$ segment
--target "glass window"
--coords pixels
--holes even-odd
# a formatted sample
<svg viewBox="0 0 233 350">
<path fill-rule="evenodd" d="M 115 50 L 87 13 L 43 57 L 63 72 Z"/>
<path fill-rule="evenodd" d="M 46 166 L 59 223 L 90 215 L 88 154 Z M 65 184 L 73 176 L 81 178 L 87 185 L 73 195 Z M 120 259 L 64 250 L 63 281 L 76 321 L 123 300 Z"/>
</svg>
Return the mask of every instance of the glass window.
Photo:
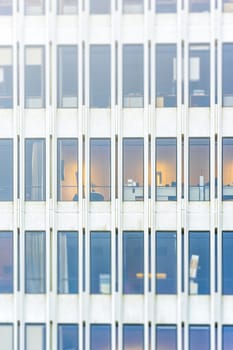
<svg viewBox="0 0 233 350">
<path fill-rule="evenodd" d="M 57 192 L 57 196 L 59 201 L 78 201 L 78 139 L 58 139 L 58 148 L 57 153 L 58 157 L 57 164 L 58 179 Z"/>
<path fill-rule="evenodd" d="M 12 15 L 12 0 L 1 0 L 0 3 L 0 16 L 5 15 Z M 1 58 L 1 54 L 0 56 Z"/>
<path fill-rule="evenodd" d="M 144 11 L 144 1 L 142 0 L 123 0 L 123 13 L 128 14 L 132 14 L 143 13 Z"/>
<path fill-rule="evenodd" d="M 111 232 L 91 232 L 90 251 L 90 290 L 92 294 L 107 294 L 111 293 Z"/>
<path fill-rule="evenodd" d="M 44 47 L 26 47 L 25 50 L 25 108 L 43 108 L 45 105 L 45 79 L 44 74 L 45 76 L 44 65 Z"/>
<path fill-rule="evenodd" d="M 210 294 L 210 241 L 209 232 L 189 232 L 189 294 Z"/>
<path fill-rule="evenodd" d="M 210 1 L 208 0 L 189 0 L 189 11 L 192 12 L 209 12 L 210 10 Z"/>
<path fill-rule="evenodd" d="M 111 139 L 91 139 L 90 142 L 90 201 L 109 201 L 111 198 Z"/>
<path fill-rule="evenodd" d="M 233 344 L 233 326 L 231 325 L 224 325 L 222 328 L 222 338 L 223 350 L 232 350 Z"/>
<path fill-rule="evenodd" d="M 9 324 L 0 324 L 0 330 L 1 348 L 4 350 L 13 350 L 13 325 Z"/>
<path fill-rule="evenodd" d="M 176 79 L 177 74 L 176 45 L 174 44 L 157 44 L 156 47 L 156 107 L 176 107 L 177 103 L 177 77 Z"/>
<path fill-rule="evenodd" d="M 144 329 L 143 325 L 123 325 L 123 350 L 144 350 Z"/>
<path fill-rule="evenodd" d="M 26 139 L 25 142 L 25 200 L 40 201 L 45 200 L 45 188 L 46 183 L 45 160 L 45 139 Z"/>
<path fill-rule="evenodd" d="M 26 344 L 25 350 L 45 350 L 46 348 L 46 328 L 44 324 L 26 324 L 25 341 L 25 346 Z"/>
<path fill-rule="evenodd" d="M 58 14 L 61 15 L 74 15 L 78 13 L 78 0 L 58 0 Z"/>
<path fill-rule="evenodd" d="M 223 138 L 222 161 L 223 162 L 222 167 L 222 173 L 223 171 L 222 178 L 223 183 L 222 186 L 223 186 L 222 191 L 222 199 L 225 200 L 233 200 L 233 138 Z"/>
<path fill-rule="evenodd" d="M 189 201 L 210 201 L 210 142 L 209 138 L 190 138 L 189 141 Z"/>
<path fill-rule="evenodd" d="M 78 108 L 78 50 L 77 46 L 58 46 L 58 86 L 57 93 L 58 91 L 57 102 L 58 108 Z"/>
<path fill-rule="evenodd" d="M 95 108 L 105 108 L 110 107 L 111 89 L 111 80 L 110 57 L 110 45 L 91 45 L 90 48 L 90 107 Z"/>
<path fill-rule="evenodd" d="M 210 350 L 210 327 L 208 326 L 202 326 L 194 325 L 196 326 L 191 325 L 190 327 L 189 325 L 189 350 Z"/>
<path fill-rule="evenodd" d="M 143 107 L 144 101 L 144 80 L 143 45 L 123 45 L 123 107 L 130 107 L 134 108 Z M 134 73 L 137 72 L 137 74 Z"/>
<path fill-rule="evenodd" d="M 70 324 L 62 324 L 58 325 L 58 350 L 77 350 L 79 349 L 78 342 L 78 325 Z"/>
<path fill-rule="evenodd" d="M 144 294 L 144 232 L 124 232 L 123 235 L 123 294 Z"/>
<path fill-rule="evenodd" d="M 223 0 L 223 11 L 226 12 L 233 12 L 233 1 L 231 0 Z"/>
<path fill-rule="evenodd" d="M 96 325 L 98 324 L 93 324 L 91 325 L 90 336 L 90 350 L 111 350 L 111 326 L 109 325 L 104 324 Z"/>
<path fill-rule="evenodd" d="M 176 236 L 176 232 L 156 232 L 156 293 L 161 294 L 176 294 L 177 290 L 177 259 Z"/>
<path fill-rule="evenodd" d="M 156 350 L 176 350 L 177 348 L 177 330 L 176 326 L 170 326 L 163 325 L 159 326 L 156 326 Z"/>
<path fill-rule="evenodd" d="M 12 293 L 13 291 L 13 233 L 11 232 L 0 232 L 0 293 Z"/>
<path fill-rule="evenodd" d="M 111 9 L 111 0 L 97 0 L 99 1 L 93 0 L 89 0 L 90 2 L 90 13 L 93 14 L 106 14 L 110 13 Z"/>
<path fill-rule="evenodd" d="M 223 232 L 222 235 L 222 293 L 225 294 L 233 294 L 233 272 L 232 268 L 233 264 L 233 253 L 232 255 L 233 249 L 233 232 Z"/>
<path fill-rule="evenodd" d="M 123 141 L 123 200 L 128 201 L 144 200 L 144 198 L 144 142 L 143 138 L 133 139 L 135 138 L 124 138 Z"/>
<path fill-rule="evenodd" d="M 79 264 L 78 253 L 78 232 L 58 232 L 58 264 L 57 262 L 58 270 L 58 293 L 67 294 L 78 293 L 78 268 Z"/>
<path fill-rule="evenodd" d="M 176 138 L 157 138 L 156 141 L 156 173 L 155 171 L 156 177 L 155 181 L 156 183 L 156 200 L 162 201 L 166 201 L 170 200 L 174 201 L 177 200 L 177 178 L 176 180 L 177 175 L 176 162 L 177 162 L 176 157 Z"/>
<path fill-rule="evenodd" d="M 228 107 L 232 107 L 233 105 L 233 88 L 232 84 L 233 78 L 233 70 L 232 66 L 233 58 L 233 44 L 227 43 L 229 44 L 223 44 L 222 61 L 222 86 L 223 92 L 222 90 L 223 95 L 222 98 L 223 102 L 223 106 Z M 232 6 L 232 10 L 230 11 L 233 11 L 233 2 L 226 2 L 223 7 L 228 6 Z"/>
<path fill-rule="evenodd" d="M 46 252 L 45 247 L 46 243 L 45 238 L 45 232 L 33 231 L 35 232 L 25 232 L 25 293 L 45 293 L 46 277 L 45 279 L 46 259 Z"/>
<path fill-rule="evenodd" d="M 0 170 L 0 201 L 12 201 L 13 199 L 13 140 L 9 139 L 0 139 L 0 165 L 1 163 Z"/>
<path fill-rule="evenodd" d="M 0 47 L 0 108 L 12 108 L 13 106 L 13 66 L 12 53 L 12 49 L 8 47 Z M 1 11 L 1 7 L 0 6 L 0 11 Z M 1 12 L 0 13 L 1 16 Z"/>
<path fill-rule="evenodd" d="M 210 104 L 210 52 L 209 45 L 202 44 L 204 45 L 190 45 L 189 52 L 189 107 L 208 107 Z"/>
<path fill-rule="evenodd" d="M 44 0 L 24 0 L 25 2 L 25 15 L 43 15 L 44 13 Z"/>
<path fill-rule="evenodd" d="M 155 8 L 157 13 L 175 13 L 177 10 L 177 4 L 176 0 L 169 0 L 165 2 L 162 0 L 155 0 Z"/>
</svg>

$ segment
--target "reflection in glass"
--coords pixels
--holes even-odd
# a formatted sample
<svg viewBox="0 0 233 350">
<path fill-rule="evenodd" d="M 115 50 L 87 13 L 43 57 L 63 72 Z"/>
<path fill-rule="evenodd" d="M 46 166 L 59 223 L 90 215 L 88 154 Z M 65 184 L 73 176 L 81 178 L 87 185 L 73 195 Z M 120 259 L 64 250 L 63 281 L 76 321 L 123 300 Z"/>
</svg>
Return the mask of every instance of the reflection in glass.
<svg viewBox="0 0 233 350">
<path fill-rule="evenodd" d="M 77 14 L 78 10 L 78 0 L 58 0 L 58 14 L 63 15 L 73 15 Z"/>
<path fill-rule="evenodd" d="M 189 326 L 189 350 L 210 350 L 210 327 L 208 326 L 198 326 L 194 325 L 196 326 Z"/>
<path fill-rule="evenodd" d="M 189 294 L 210 294 L 210 251 L 209 232 L 189 232 Z"/>
<path fill-rule="evenodd" d="M 77 350 L 79 349 L 78 344 L 78 325 L 68 324 L 62 324 L 58 325 L 58 350 Z"/>
<path fill-rule="evenodd" d="M 73 200 L 78 201 L 78 139 L 58 139 L 58 149 L 57 153 L 58 157 L 57 163 L 58 169 L 57 168 L 58 173 L 58 177 L 57 194 L 59 201 L 69 201 Z"/>
<path fill-rule="evenodd" d="M 46 280 L 45 275 L 46 261 L 46 257 L 45 244 L 46 246 L 45 237 L 45 232 L 33 231 L 35 232 L 25 232 L 25 293 L 45 293 L 45 288 Z"/>
<path fill-rule="evenodd" d="M 5 15 L 3 16 L 8 15 L 12 15 L 12 0 L 2 0 L 0 3 L 0 16 Z"/>
<path fill-rule="evenodd" d="M 222 235 L 222 293 L 228 295 L 233 294 L 233 272 L 232 268 L 233 264 L 233 253 L 232 255 L 233 249 L 233 232 L 223 232 Z"/>
<path fill-rule="evenodd" d="M 176 107 L 177 103 L 177 77 L 176 79 L 177 74 L 176 45 L 174 44 L 157 44 L 156 47 L 156 107 Z"/>
<path fill-rule="evenodd" d="M 58 268 L 58 293 L 67 294 L 78 293 L 78 268 L 79 264 L 78 255 L 78 232 L 58 232 L 58 264 L 57 262 Z"/>
<path fill-rule="evenodd" d="M 93 14 L 109 14 L 111 10 L 111 0 L 97 0 L 99 1 L 94 0 L 90 0 L 90 13 Z"/>
<path fill-rule="evenodd" d="M 232 107 L 233 105 L 233 87 L 232 83 L 233 79 L 233 70 L 229 67 L 232 67 L 233 55 L 233 44 L 227 43 L 228 44 L 223 44 L 223 53 L 222 61 L 223 59 L 222 66 L 222 90 L 223 88 L 222 94 L 223 94 L 222 98 L 223 102 L 223 106 L 228 107 Z M 228 5 L 228 6 L 232 5 L 232 12 L 233 10 L 233 2 L 229 2 L 224 4 L 224 6 Z"/>
<path fill-rule="evenodd" d="M 0 142 L 0 201 L 12 201 L 13 199 L 13 141 L 10 139 L 1 139 Z"/>
<path fill-rule="evenodd" d="M 90 140 L 90 201 L 109 201 L 111 197 L 111 166 L 110 162 L 111 158 L 111 143 L 110 139 L 94 139 L 94 138 Z"/>
<path fill-rule="evenodd" d="M 40 201 L 45 200 L 45 186 L 46 182 L 45 163 L 45 139 L 26 139 L 25 142 L 25 200 Z"/>
<path fill-rule="evenodd" d="M 233 200 L 233 138 L 223 138 L 222 161 L 223 162 L 222 167 L 222 179 L 223 183 L 222 192 L 222 199 L 225 200 Z"/>
<path fill-rule="evenodd" d="M 223 11 L 226 12 L 233 12 L 233 1 L 231 0 L 223 0 Z"/>
<path fill-rule="evenodd" d="M 233 346 L 233 326 L 231 325 L 224 325 L 222 328 L 222 342 L 223 346 L 222 350 L 232 350 Z"/>
<path fill-rule="evenodd" d="M 90 107 L 95 108 L 105 108 L 110 107 L 111 88 L 110 79 L 111 72 L 110 71 L 110 45 L 91 45 L 90 48 Z"/>
<path fill-rule="evenodd" d="M 25 2 L 25 15 L 43 15 L 44 13 L 44 0 L 24 0 Z"/>
<path fill-rule="evenodd" d="M 189 52 L 189 107 L 208 107 L 210 104 L 210 52 L 209 45 L 202 44 L 204 45 L 190 45 Z"/>
<path fill-rule="evenodd" d="M 14 345 L 13 338 L 13 325 L 8 323 L 4 324 L 0 324 L 0 332 L 1 346 L 2 350 L 13 350 L 13 343 Z"/>
<path fill-rule="evenodd" d="M 26 345 L 25 350 L 35 350 L 35 343 L 36 345 L 36 350 L 46 350 L 46 326 L 43 324 L 27 324 L 26 327 L 25 337 L 25 341 Z"/>
<path fill-rule="evenodd" d="M 143 325 L 123 325 L 123 350 L 144 350 L 144 329 Z"/>
<path fill-rule="evenodd" d="M 157 138 L 156 141 L 156 173 L 155 171 L 156 177 L 155 181 L 156 183 L 156 200 L 163 201 L 169 201 L 167 200 L 175 201 L 177 198 L 177 186 L 176 175 L 177 177 L 176 170 L 176 138 Z"/>
<path fill-rule="evenodd" d="M 176 326 L 168 326 L 164 325 L 162 326 L 157 326 L 156 329 L 156 350 L 176 350 L 177 348 L 177 331 Z"/>
<path fill-rule="evenodd" d="M 155 5 L 155 9 L 157 13 L 175 13 L 177 10 L 177 4 L 176 0 L 165 0 L 167 1 L 161 0 L 154 0 L 156 1 Z"/>
<path fill-rule="evenodd" d="M 189 0 L 189 11 L 192 12 L 209 12 L 210 10 L 210 0 Z"/>
<path fill-rule="evenodd" d="M 1 47 L 0 50 L 0 108 L 12 108 L 13 104 L 13 70 L 12 53 L 12 49 L 8 47 Z M 1 7 L 0 8 L 0 12 L 1 11 Z M 3 5 L 0 4 L 2 7 Z M 1 16 L 1 12 L 0 13 Z"/>
<path fill-rule="evenodd" d="M 90 251 L 90 289 L 92 294 L 111 294 L 111 236 L 110 232 L 91 232 Z"/>
<path fill-rule="evenodd" d="M 143 107 L 144 101 L 144 78 L 143 55 L 143 45 L 124 45 L 123 48 L 123 107 L 130 107 L 134 108 Z"/>
<path fill-rule="evenodd" d="M 12 293 L 13 291 L 13 236 L 12 232 L 0 232 L 0 293 Z"/>
<path fill-rule="evenodd" d="M 78 104 L 78 51 L 77 46 L 58 46 L 58 83 L 57 90 L 58 94 L 57 99 L 57 103 L 59 108 L 77 108 Z"/>
<path fill-rule="evenodd" d="M 177 290 L 177 261 L 176 238 L 176 232 L 156 232 L 156 293 L 161 294 L 176 294 Z"/>
<path fill-rule="evenodd" d="M 209 138 L 190 138 L 189 141 L 189 201 L 210 201 L 210 142 Z"/>
<path fill-rule="evenodd" d="M 123 0 L 123 13 L 128 14 L 139 14 L 144 12 L 144 1 L 142 0 Z"/>
<path fill-rule="evenodd" d="M 136 201 L 144 199 L 144 176 L 143 172 L 144 168 L 143 166 L 144 160 L 144 147 L 143 138 L 133 139 L 135 138 L 125 138 L 123 141 L 123 200 L 128 201 Z"/>
<path fill-rule="evenodd" d="M 144 232 L 124 232 L 123 235 L 123 294 L 144 294 Z"/>
<path fill-rule="evenodd" d="M 102 324 L 93 324 L 91 325 L 90 334 L 90 350 L 111 350 L 111 327 L 110 325 Z"/>
</svg>

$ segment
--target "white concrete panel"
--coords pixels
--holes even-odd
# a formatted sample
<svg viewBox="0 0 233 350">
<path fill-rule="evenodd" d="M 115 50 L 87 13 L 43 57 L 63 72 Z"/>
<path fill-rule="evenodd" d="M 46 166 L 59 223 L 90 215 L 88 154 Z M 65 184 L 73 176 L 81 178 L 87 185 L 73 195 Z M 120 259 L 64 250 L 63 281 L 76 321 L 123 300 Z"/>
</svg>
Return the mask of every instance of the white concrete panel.
<svg viewBox="0 0 233 350">
<path fill-rule="evenodd" d="M 154 312 L 156 316 L 156 323 L 166 323 L 168 324 L 177 323 L 177 296 L 175 295 L 158 295 L 154 297 L 155 299 L 155 305 Z"/>
<path fill-rule="evenodd" d="M 41 323 L 45 322 L 46 318 L 46 295 L 30 294 L 25 294 L 24 299 L 24 318 L 26 323 L 31 323 L 35 322 L 38 323 L 42 322 Z"/>
<path fill-rule="evenodd" d="M 0 130 L 0 137 L 3 138 L 8 138 L 13 137 L 13 110 L 7 109 L 1 109 L 0 118 L 1 127 Z"/>
<path fill-rule="evenodd" d="M 189 32 L 189 42 L 192 43 L 206 43 L 210 42 L 211 35 L 210 24 L 211 18 L 210 13 L 206 12 L 200 12 L 198 13 L 190 13 L 188 14 Z"/>
<path fill-rule="evenodd" d="M 197 295 L 199 296 L 190 296 L 189 299 L 189 323 L 192 324 L 209 324 L 211 321 L 211 314 L 210 309 L 211 305 L 209 296 L 203 296 Z"/>
<path fill-rule="evenodd" d="M 232 138 L 233 132 L 233 108 L 230 107 L 226 108 L 222 108 L 222 136 L 224 137 L 231 136 Z"/>
<path fill-rule="evenodd" d="M 124 43 L 128 43 L 132 44 L 137 43 L 143 43 L 145 39 L 144 36 L 144 26 L 143 15 L 137 14 L 133 15 L 135 16 L 125 14 L 122 18 L 121 28 L 122 34 L 122 42 Z"/>
<path fill-rule="evenodd" d="M 11 16 L 1 16 L 0 25 L 0 33 L 4 33 L 4 35 L 1 35 L 1 44 L 2 46 L 7 45 L 12 45 L 13 29 L 13 20 Z"/>
<path fill-rule="evenodd" d="M 210 135 L 210 109 L 208 108 L 189 108 L 188 120 L 189 122 L 189 136 L 192 137 L 198 136 L 199 137 L 206 137 Z"/>
<path fill-rule="evenodd" d="M 89 113 L 90 121 L 90 128 L 89 133 L 90 131 L 90 137 L 110 137 L 111 133 L 111 114 L 110 109 L 90 109 Z"/>
<path fill-rule="evenodd" d="M 13 295 L 7 295 L 1 294 L 0 297 L 0 311 L 1 309 L 0 316 L 0 323 L 5 323 L 9 322 L 10 323 L 14 321 L 14 299 Z"/>
<path fill-rule="evenodd" d="M 188 207 L 189 230 L 199 230 L 201 231 L 206 230 L 210 230 L 210 202 L 203 202 L 199 201 L 201 202 L 189 202 Z"/>
<path fill-rule="evenodd" d="M 156 109 L 155 122 L 156 128 L 155 132 L 155 136 L 158 137 L 176 137 L 177 133 L 177 109 L 175 108 L 158 108 Z"/>
<path fill-rule="evenodd" d="M 11 202 L 0 202 L 0 211 L 1 215 L 0 224 L 0 230 L 12 230 L 13 228 L 13 221 L 14 215 L 13 217 L 14 212 L 13 203 Z"/>
<path fill-rule="evenodd" d="M 57 322 L 60 323 L 78 323 L 79 319 L 79 297 L 76 295 L 58 295 L 56 299 L 56 305 L 55 305 L 57 316 Z"/>
<path fill-rule="evenodd" d="M 47 29 L 46 22 L 46 17 L 44 16 L 24 16 L 24 35 L 25 45 L 30 45 L 41 44 L 45 42 L 46 38 L 46 33 Z"/>
<path fill-rule="evenodd" d="M 45 202 L 25 202 L 25 230 L 45 230 L 46 224 L 46 211 Z"/>
<path fill-rule="evenodd" d="M 233 322 L 233 312 L 232 314 L 233 306 L 233 300 L 232 296 L 225 296 L 223 297 L 222 298 L 221 306 L 222 316 L 222 323 L 225 324 L 232 324 Z"/>
<path fill-rule="evenodd" d="M 125 323 L 143 323 L 144 321 L 144 297 L 140 295 L 123 295 L 121 300 L 122 314 L 122 322 Z"/>
<path fill-rule="evenodd" d="M 46 114 L 45 109 L 25 109 L 24 112 L 24 117 L 25 134 L 25 138 L 38 137 L 45 137 L 46 135 Z"/>
<path fill-rule="evenodd" d="M 89 226 L 90 230 L 111 230 L 111 217 L 110 213 L 102 212 L 103 213 L 98 212 L 100 213 L 91 213 L 88 219 Z"/>
<path fill-rule="evenodd" d="M 176 15 L 172 14 L 166 14 L 166 20 L 164 19 L 164 15 L 162 14 L 157 14 L 159 15 L 155 15 L 154 26 L 155 24 L 153 35 L 156 42 L 161 43 L 171 43 L 176 42 L 178 32 L 177 31 L 177 20 Z"/>
<path fill-rule="evenodd" d="M 88 25 L 89 31 L 89 42 L 92 43 L 97 43 L 102 44 L 109 43 L 111 39 L 111 20 L 110 16 L 106 15 L 99 15 L 95 16 L 91 15 L 93 16 L 89 16 L 89 27 Z"/>
<path fill-rule="evenodd" d="M 90 295 L 88 304 L 89 312 L 88 310 L 89 318 L 90 323 L 111 323 L 111 316 L 112 318 L 111 311 L 111 296 L 94 295 Z"/>
<path fill-rule="evenodd" d="M 123 137 L 143 137 L 144 133 L 144 112 L 142 108 L 124 108 L 122 111 L 121 117 L 123 122 Z"/>
<path fill-rule="evenodd" d="M 223 202 L 222 205 L 222 209 L 221 213 L 222 219 L 222 229 L 225 230 L 233 230 L 233 220 L 232 222 L 233 214 L 233 201 L 228 201 L 230 202 Z"/>
<path fill-rule="evenodd" d="M 73 213 L 68 210 L 66 211 L 60 211 L 60 212 L 56 214 L 55 218 L 57 223 L 57 229 L 60 230 L 77 230 L 79 226 L 79 218 L 78 211 L 74 212 Z"/>
<path fill-rule="evenodd" d="M 75 109 L 58 109 L 57 112 L 56 117 L 57 137 L 77 137 L 79 132 L 78 121 L 79 123 L 79 118 L 81 118 L 81 112 L 77 112 L 77 110 Z"/>
<path fill-rule="evenodd" d="M 154 218 L 156 230 L 176 230 L 177 224 L 177 211 L 176 213 L 177 207 L 177 203 L 175 202 L 156 202 L 155 209 L 155 220 Z"/>
</svg>

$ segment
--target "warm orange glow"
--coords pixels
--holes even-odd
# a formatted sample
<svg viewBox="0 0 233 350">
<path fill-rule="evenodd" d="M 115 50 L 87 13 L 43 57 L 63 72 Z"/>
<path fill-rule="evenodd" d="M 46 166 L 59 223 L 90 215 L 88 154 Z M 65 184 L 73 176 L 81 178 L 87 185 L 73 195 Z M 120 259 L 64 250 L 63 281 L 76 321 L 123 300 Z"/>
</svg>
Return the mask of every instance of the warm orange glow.
<svg viewBox="0 0 233 350">
<path fill-rule="evenodd" d="M 165 279 L 167 278 L 167 274 L 165 273 L 156 273 L 156 278 L 159 279 Z M 139 278 L 144 278 L 144 274 L 142 273 L 136 273 L 136 277 Z M 150 272 L 148 275 L 149 278 L 152 278 L 152 274 Z"/>
</svg>

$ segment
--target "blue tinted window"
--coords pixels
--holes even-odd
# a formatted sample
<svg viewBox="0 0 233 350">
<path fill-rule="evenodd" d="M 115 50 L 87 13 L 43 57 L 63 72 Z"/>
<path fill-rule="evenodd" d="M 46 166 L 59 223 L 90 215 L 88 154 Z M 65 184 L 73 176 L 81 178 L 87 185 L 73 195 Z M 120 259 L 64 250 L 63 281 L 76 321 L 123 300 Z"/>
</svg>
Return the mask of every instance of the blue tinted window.
<svg viewBox="0 0 233 350">
<path fill-rule="evenodd" d="M 73 15 L 77 14 L 78 10 L 78 0 L 58 0 L 58 6 L 57 11 L 58 9 L 58 14 L 65 15 Z"/>
<path fill-rule="evenodd" d="M 25 15 L 40 15 L 44 14 L 44 1 L 46 0 L 24 0 L 25 10 Z"/>
<path fill-rule="evenodd" d="M 156 235 L 156 293 L 165 294 L 176 294 L 177 290 L 177 261 L 176 238 L 176 232 L 157 232 Z"/>
<path fill-rule="evenodd" d="M 46 326 L 43 324 L 26 324 L 25 339 L 25 350 L 35 350 L 35 343 L 36 345 L 36 350 L 46 350 Z"/>
<path fill-rule="evenodd" d="M 233 200 L 233 173 L 231 169 L 232 169 L 233 163 L 233 138 L 223 138 L 222 151 L 222 199 L 225 200 Z"/>
<path fill-rule="evenodd" d="M 143 325 L 124 325 L 123 328 L 123 350 L 144 350 L 144 329 Z"/>
<path fill-rule="evenodd" d="M 77 350 L 79 349 L 78 344 L 78 325 L 74 325 L 68 324 L 70 325 L 58 325 L 58 350 Z"/>
<path fill-rule="evenodd" d="M 12 48 L 8 47 L 1 47 L 0 50 L 0 58 L 1 56 L 0 69 L 1 74 L 0 77 L 0 108 L 12 108 L 13 104 L 13 75 Z M 4 4 L 0 4 L 0 16 L 4 13 L 1 13 L 2 7 L 6 7 L 3 5 L 8 5 L 4 3 Z"/>
<path fill-rule="evenodd" d="M 97 0 L 99 1 L 94 0 L 90 0 L 90 13 L 93 14 L 106 14 L 110 13 L 111 7 L 110 8 L 111 2 L 111 0 Z"/>
<path fill-rule="evenodd" d="M 13 350 L 14 348 L 14 327 L 12 324 L 6 323 L 4 324 L 0 323 L 0 332 L 1 346 L 2 350 Z"/>
<path fill-rule="evenodd" d="M 232 84 L 233 76 L 233 70 L 231 69 L 232 65 L 233 55 L 233 46 L 232 42 L 231 44 L 227 43 L 229 44 L 223 44 L 223 54 L 222 61 L 223 59 L 222 66 L 222 90 L 223 95 L 222 99 L 223 103 L 223 106 L 228 107 L 233 106 L 233 88 Z M 227 4 L 232 6 L 232 3 L 227 2 L 225 5 L 227 5 Z"/>
<path fill-rule="evenodd" d="M 96 325 L 92 324 L 91 326 L 90 343 L 90 350 L 111 350 L 111 326 L 109 325 Z"/>
<path fill-rule="evenodd" d="M 12 0 L 5 0 L 1 2 L 0 7 L 0 15 L 12 15 Z"/>
<path fill-rule="evenodd" d="M 174 13 L 176 12 L 177 4 L 176 0 L 169 0 L 165 2 L 162 0 L 156 0 L 155 6 L 157 14 L 158 13 Z"/>
<path fill-rule="evenodd" d="M 13 233 L 11 232 L 0 232 L 0 293 L 12 293 L 13 291 Z"/>
<path fill-rule="evenodd" d="M 189 329 L 189 350 L 210 350 L 210 327 L 208 326 L 190 326 Z"/>
<path fill-rule="evenodd" d="M 107 294 L 111 293 L 111 236 L 110 232 L 91 232 L 91 247 L 90 254 L 91 264 L 90 269 L 91 267 L 91 274 L 90 272 L 91 278 L 91 293 L 96 294 Z"/>
<path fill-rule="evenodd" d="M 189 8 L 190 12 L 208 12 L 210 9 L 210 1 L 208 0 L 189 0 Z"/>
<path fill-rule="evenodd" d="M 123 235 L 123 292 L 126 294 L 144 294 L 144 236 L 143 232 L 124 232 Z"/>
<path fill-rule="evenodd" d="M 78 232 L 58 232 L 58 293 L 65 293 L 63 294 L 72 293 L 78 293 L 78 268 L 79 264 L 78 257 Z"/>
<path fill-rule="evenodd" d="M 233 232 L 223 232 L 222 237 L 222 293 L 225 294 L 233 294 L 233 272 L 232 268 L 233 264 Z"/>
<path fill-rule="evenodd" d="M 210 294 L 210 259 L 209 232 L 189 232 L 189 294 Z"/>
<path fill-rule="evenodd" d="M 222 350 L 232 350 L 233 348 L 233 327 L 232 325 L 222 326 L 222 340 L 223 346 Z"/>
<path fill-rule="evenodd" d="M 123 2 L 123 13 L 130 14 L 143 13 L 144 0 L 122 0 Z"/>
<path fill-rule="evenodd" d="M 157 326 L 156 329 L 156 350 L 176 350 L 177 348 L 177 331 L 176 326 Z"/>
<path fill-rule="evenodd" d="M 9 201 L 13 200 L 13 141 L 9 139 L 1 139 L 0 142 L 0 165 L 1 163 L 0 170 L 0 201 Z"/>
</svg>

